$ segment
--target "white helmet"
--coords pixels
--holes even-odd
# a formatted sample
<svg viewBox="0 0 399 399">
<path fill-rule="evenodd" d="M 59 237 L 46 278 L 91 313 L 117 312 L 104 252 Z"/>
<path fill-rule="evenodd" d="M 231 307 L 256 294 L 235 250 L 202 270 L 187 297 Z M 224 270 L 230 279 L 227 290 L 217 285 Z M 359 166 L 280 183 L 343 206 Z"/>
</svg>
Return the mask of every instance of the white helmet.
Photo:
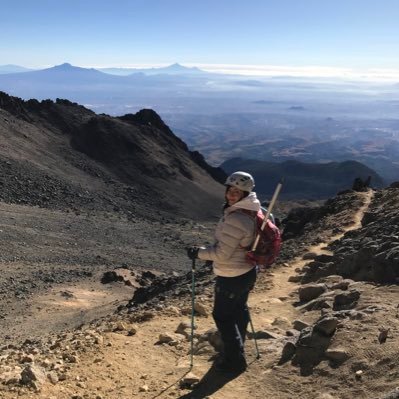
<svg viewBox="0 0 399 399">
<path fill-rule="evenodd" d="M 255 181 L 251 175 L 245 172 L 239 171 L 232 173 L 226 180 L 225 185 L 232 186 L 236 187 L 242 191 L 251 192 L 255 185 Z"/>
</svg>

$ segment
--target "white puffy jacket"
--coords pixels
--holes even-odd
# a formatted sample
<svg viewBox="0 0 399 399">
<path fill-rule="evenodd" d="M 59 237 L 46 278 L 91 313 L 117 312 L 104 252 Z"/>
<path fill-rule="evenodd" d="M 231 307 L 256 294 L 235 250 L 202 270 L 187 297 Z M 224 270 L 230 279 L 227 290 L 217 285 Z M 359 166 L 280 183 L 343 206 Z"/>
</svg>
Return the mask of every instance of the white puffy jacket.
<svg viewBox="0 0 399 399">
<path fill-rule="evenodd" d="M 215 232 L 215 244 L 209 247 L 200 249 L 198 255 L 199 259 L 206 260 L 212 260 L 214 272 L 217 276 L 232 277 L 239 276 L 251 270 L 254 267 L 245 261 L 246 248 L 253 243 L 255 234 L 255 219 L 247 214 L 237 211 L 237 209 L 245 209 L 255 211 L 260 210 L 260 203 L 256 196 L 256 193 L 252 192 L 247 196 L 235 204 L 225 209 L 224 214 L 218 223 Z"/>
</svg>

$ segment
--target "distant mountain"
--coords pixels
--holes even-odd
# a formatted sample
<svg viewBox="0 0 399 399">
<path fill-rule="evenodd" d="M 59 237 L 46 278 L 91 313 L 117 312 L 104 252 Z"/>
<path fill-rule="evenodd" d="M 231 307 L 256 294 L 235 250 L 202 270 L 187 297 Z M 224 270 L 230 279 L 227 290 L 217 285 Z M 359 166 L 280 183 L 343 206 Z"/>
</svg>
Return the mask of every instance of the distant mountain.
<svg viewBox="0 0 399 399">
<path fill-rule="evenodd" d="M 74 84 L 79 83 L 88 83 L 110 81 L 116 81 L 117 77 L 112 77 L 93 68 L 84 68 L 72 66 L 69 62 L 49 68 L 28 72 L 23 75 L 22 78 L 29 79 L 35 79 L 38 81 L 61 83 L 61 79 L 68 79 L 68 81 L 73 81 Z"/>
<path fill-rule="evenodd" d="M 18 85 L 17 86 L 27 85 L 29 91 L 29 87 L 37 87 L 40 91 L 40 85 L 44 85 L 44 89 L 52 85 L 56 85 L 61 89 L 71 84 L 76 85 L 85 85 L 90 84 L 112 82 L 113 84 L 119 81 L 121 78 L 117 76 L 112 76 L 92 68 L 90 69 L 73 66 L 67 62 L 53 67 L 39 70 L 33 70 L 22 73 L 14 73 L 2 74 L 0 77 L 0 81 L 1 89 L 8 85 Z"/>
<path fill-rule="evenodd" d="M 158 102 L 160 97 L 166 96 L 170 99 L 171 95 L 175 92 L 181 93 L 183 88 L 186 92 L 191 92 L 191 88 L 199 84 L 205 84 L 207 78 L 200 73 L 196 75 L 174 73 L 156 73 L 148 75 L 138 72 L 125 76 L 119 76 L 105 73 L 93 68 L 80 68 L 67 63 L 49 68 L 22 73 L 0 74 L 0 90 L 25 99 L 34 98 L 41 100 L 46 99 L 66 98 L 71 101 L 86 104 L 109 104 L 109 107 L 120 106 L 120 102 L 132 102 L 139 96 L 144 104 L 151 107 L 154 100 Z M 178 65 L 162 69 L 176 72 L 180 70 L 192 70 Z"/>
<path fill-rule="evenodd" d="M 171 75 L 188 74 L 207 74 L 207 72 L 203 71 L 196 67 L 185 67 L 177 63 L 171 65 L 166 67 L 152 68 L 98 68 L 99 71 L 104 72 L 109 74 L 120 75 L 127 75 L 141 73 L 147 75 L 167 74 Z"/>
<path fill-rule="evenodd" d="M 298 199 L 302 198 L 311 199 L 323 199 L 333 196 L 340 191 L 351 188 L 355 178 L 359 177 L 364 180 L 371 175 L 371 186 L 376 187 L 382 187 L 384 183 L 382 178 L 373 170 L 361 163 L 356 161 L 332 162 L 321 164 L 317 163 L 306 163 L 295 161 L 286 161 L 281 163 L 277 163 L 237 158 L 233 158 L 223 163 L 220 167 L 228 174 L 238 170 L 242 170 L 253 174 L 256 182 L 256 191 L 260 194 L 261 198 L 271 196 L 279 180 L 284 177 L 284 183 L 282 193 L 282 197 L 288 199 Z"/>
<path fill-rule="evenodd" d="M 33 71 L 33 69 L 26 68 L 21 66 L 10 64 L 6 64 L 8 65 L 0 65 L 0 74 L 19 73 L 24 72 Z"/>
<path fill-rule="evenodd" d="M 223 187 L 212 176 L 222 181 L 226 178 L 224 172 L 210 166 L 195 152 L 189 151 L 185 143 L 177 137 L 153 110 L 145 110 L 118 118 L 97 114 L 75 103 L 65 100 L 24 101 L 0 92 L 0 188 L 0 201 L 33 205 L 61 209 L 94 209 L 119 211 L 126 215 L 160 219 L 160 215 L 200 216 L 213 215 L 223 193 Z"/>
</svg>

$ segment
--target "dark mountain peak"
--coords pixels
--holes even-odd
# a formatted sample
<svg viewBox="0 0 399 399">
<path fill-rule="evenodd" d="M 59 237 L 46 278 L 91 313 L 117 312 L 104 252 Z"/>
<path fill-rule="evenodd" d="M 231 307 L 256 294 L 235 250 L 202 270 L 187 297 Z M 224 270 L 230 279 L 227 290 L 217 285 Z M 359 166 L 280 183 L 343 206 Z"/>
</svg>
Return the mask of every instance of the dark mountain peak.
<svg viewBox="0 0 399 399">
<path fill-rule="evenodd" d="M 75 68 L 74 66 L 73 66 L 69 63 L 62 63 L 64 64 L 57 65 L 52 68 L 56 69 L 60 69 L 67 70 Z"/>
<path fill-rule="evenodd" d="M 154 127 L 172 136 L 182 143 L 183 143 L 185 148 L 187 148 L 185 144 L 181 140 L 175 136 L 170 128 L 164 122 L 158 114 L 154 110 L 150 109 L 143 109 L 134 114 L 127 114 L 118 118 L 121 120 L 127 122 L 132 122 L 136 124 L 149 126 Z"/>
</svg>

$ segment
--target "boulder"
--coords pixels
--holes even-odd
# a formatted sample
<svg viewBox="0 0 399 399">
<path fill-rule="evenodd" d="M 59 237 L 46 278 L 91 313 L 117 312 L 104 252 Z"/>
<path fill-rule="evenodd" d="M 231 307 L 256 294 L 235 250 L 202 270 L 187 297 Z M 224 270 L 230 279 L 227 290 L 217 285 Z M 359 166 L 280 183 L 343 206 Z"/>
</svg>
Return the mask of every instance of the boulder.
<svg viewBox="0 0 399 399">
<path fill-rule="evenodd" d="M 324 317 L 317 322 L 314 327 L 314 330 L 328 337 L 334 334 L 335 331 L 338 323 L 338 319 L 334 317 Z"/>
<path fill-rule="evenodd" d="M 279 361 L 279 364 L 282 364 L 286 362 L 291 359 L 295 354 L 296 350 L 296 346 L 294 342 L 288 341 L 284 346 L 282 352 L 281 357 Z"/>
<path fill-rule="evenodd" d="M 355 307 L 360 297 L 360 293 L 358 290 L 352 289 L 351 290 L 347 292 L 343 292 L 335 296 L 334 301 L 333 309 L 336 310 L 351 309 Z"/>
<path fill-rule="evenodd" d="M 32 386 L 38 390 L 39 390 L 46 380 L 46 375 L 44 370 L 42 367 L 35 365 L 27 365 L 23 370 L 21 374 L 21 383 L 25 385 L 29 385 Z"/>
<path fill-rule="evenodd" d="M 307 302 L 318 297 L 323 293 L 327 291 L 327 285 L 323 284 L 308 284 L 299 288 L 299 300 L 302 302 Z"/>
</svg>

